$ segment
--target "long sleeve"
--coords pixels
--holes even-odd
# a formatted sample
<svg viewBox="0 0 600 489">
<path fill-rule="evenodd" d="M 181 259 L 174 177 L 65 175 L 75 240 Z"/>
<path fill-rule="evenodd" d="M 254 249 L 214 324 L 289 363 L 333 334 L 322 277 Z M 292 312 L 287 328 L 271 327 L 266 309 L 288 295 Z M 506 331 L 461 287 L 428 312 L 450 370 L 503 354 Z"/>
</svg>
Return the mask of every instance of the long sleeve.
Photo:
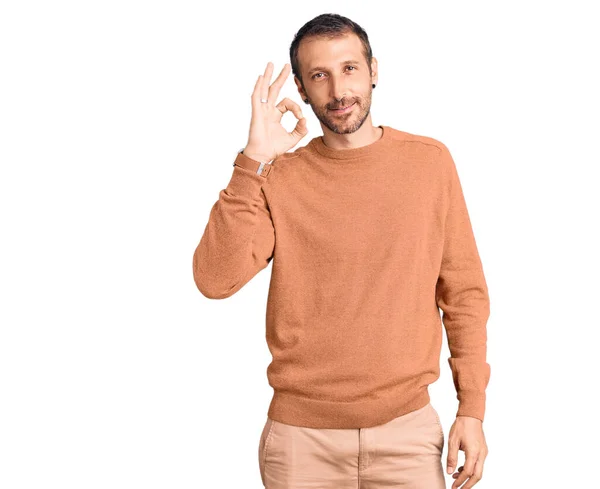
<svg viewBox="0 0 600 489">
<path fill-rule="evenodd" d="M 486 362 L 487 322 L 490 312 L 488 290 L 461 184 L 454 161 L 447 147 L 442 145 L 441 157 L 449 178 L 449 204 L 445 223 L 443 256 L 436 289 L 436 300 L 443 313 L 443 323 L 447 333 L 449 347 L 451 355 L 448 359 L 459 403 L 457 415 L 469 416 L 484 420 L 486 391 L 490 376 L 490 365 Z"/>
<path fill-rule="evenodd" d="M 193 255 L 193 278 L 200 292 L 208 298 L 219 299 L 229 297 L 240 289 L 261 270 L 267 267 L 273 256 L 275 237 L 275 233 L 269 209 L 262 187 L 267 180 L 272 167 L 268 164 L 262 167 L 260 163 L 239 152 L 234 163 L 232 176 L 225 189 L 219 191 L 219 197 L 211 209 L 208 222 Z"/>
</svg>

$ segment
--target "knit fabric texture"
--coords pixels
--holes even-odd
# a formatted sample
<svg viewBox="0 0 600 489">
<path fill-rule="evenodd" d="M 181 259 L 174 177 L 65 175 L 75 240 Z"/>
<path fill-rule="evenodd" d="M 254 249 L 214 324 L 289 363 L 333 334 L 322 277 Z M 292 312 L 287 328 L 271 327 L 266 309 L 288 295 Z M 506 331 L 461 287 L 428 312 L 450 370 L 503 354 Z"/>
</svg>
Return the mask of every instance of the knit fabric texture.
<svg viewBox="0 0 600 489">
<path fill-rule="evenodd" d="M 231 178 L 212 207 L 204 232 L 193 254 L 193 278 L 198 289 L 206 298 L 221 299 L 231 296 L 272 262 L 272 270 L 266 310 L 266 342 L 273 358 L 266 371 L 273 394 L 267 416 L 282 423 L 313 428 L 358 428 L 375 426 L 422 407 L 430 401 L 428 386 L 439 378 L 443 326 L 446 331 L 450 353 L 448 361 L 457 395 L 457 416 L 471 416 L 483 421 L 490 367 L 486 360 L 487 321 L 489 316 L 489 294 L 455 162 L 445 144 L 433 138 L 406 132 L 382 125 L 383 135 L 372 144 L 350 149 L 335 149 L 325 145 L 322 135 L 264 165 L 239 152 L 235 158 Z"/>
</svg>

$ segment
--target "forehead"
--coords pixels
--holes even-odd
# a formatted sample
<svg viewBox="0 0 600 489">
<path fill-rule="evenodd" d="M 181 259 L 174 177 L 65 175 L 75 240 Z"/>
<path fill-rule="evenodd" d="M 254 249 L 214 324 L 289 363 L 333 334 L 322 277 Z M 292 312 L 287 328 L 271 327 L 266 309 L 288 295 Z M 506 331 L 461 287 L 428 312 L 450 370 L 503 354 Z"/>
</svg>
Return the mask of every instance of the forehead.
<svg viewBox="0 0 600 489">
<path fill-rule="evenodd" d="M 358 62 L 364 62 L 363 46 L 358 36 L 351 34 L 336 38 L 320 37 L 314 37 L 303 39 L 300 43 L 298 50 L 298 58 L 302 71 L 309 72 L 315 69 L 336 68 L 341 63 L 350 60 L 354 60 Z"/>
</svg>

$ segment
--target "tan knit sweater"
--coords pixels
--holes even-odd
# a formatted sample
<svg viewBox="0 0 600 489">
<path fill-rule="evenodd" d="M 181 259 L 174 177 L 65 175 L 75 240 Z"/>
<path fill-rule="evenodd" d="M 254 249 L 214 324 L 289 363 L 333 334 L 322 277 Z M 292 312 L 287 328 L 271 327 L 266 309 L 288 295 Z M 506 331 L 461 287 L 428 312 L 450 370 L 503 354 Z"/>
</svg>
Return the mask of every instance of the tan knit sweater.
<svg viewBox="0 0 600 489">
<path fill-rule="evenodd" d="M 209 219 L 193 257 L 193 277 L 201 294 L 217 300 L 231 296 L 272 261 L 273 265 L 266 314 L 266 340 L 273 359 L 267 369 L 268 382 L 274 390 L 267 416 L 282 423 L 315 428 L 359 428 L 377 425 L 424 406 L 430 400 L 427 386 L 438 379 L 443 325 L 446 329 L 451 355 L 448 359 L 457 393 L 458 414 L 483 419 L 490 367 L 486 360 L 486 325 L 489 314 L 488 290 L 456 167 L 447 147 L 433 138 L 407 133 L 388 126 L 382 126 L 383 136 L 369 145 L 350 149 L 334 149 L 325 145 L 321 135 L 293 152 L 284 153 L 258 173 L 260 163 L 242 154 L 236 155 L 231 179 L 211 209 Z"/>
</svg>

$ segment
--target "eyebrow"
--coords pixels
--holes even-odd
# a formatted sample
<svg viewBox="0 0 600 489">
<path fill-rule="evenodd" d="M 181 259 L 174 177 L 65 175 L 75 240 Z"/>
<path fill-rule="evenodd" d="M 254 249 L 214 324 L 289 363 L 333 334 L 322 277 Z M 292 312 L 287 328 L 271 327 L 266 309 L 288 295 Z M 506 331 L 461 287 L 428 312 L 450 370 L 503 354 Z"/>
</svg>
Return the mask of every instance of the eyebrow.
<svg viewBox="0 0 600 489">
<path fill-rule="evenodd" d="M 315 67 L 308 71 L 308 73 L 309 75 L 317 71 L 327 71 L 327 68 L 323 67 Z M 356 65 L 360 64 L 360 62 L 355 60 L 348 60 L 340 62 L 340 65 L 352 64 L 356 64 Z"/>
</svg>

